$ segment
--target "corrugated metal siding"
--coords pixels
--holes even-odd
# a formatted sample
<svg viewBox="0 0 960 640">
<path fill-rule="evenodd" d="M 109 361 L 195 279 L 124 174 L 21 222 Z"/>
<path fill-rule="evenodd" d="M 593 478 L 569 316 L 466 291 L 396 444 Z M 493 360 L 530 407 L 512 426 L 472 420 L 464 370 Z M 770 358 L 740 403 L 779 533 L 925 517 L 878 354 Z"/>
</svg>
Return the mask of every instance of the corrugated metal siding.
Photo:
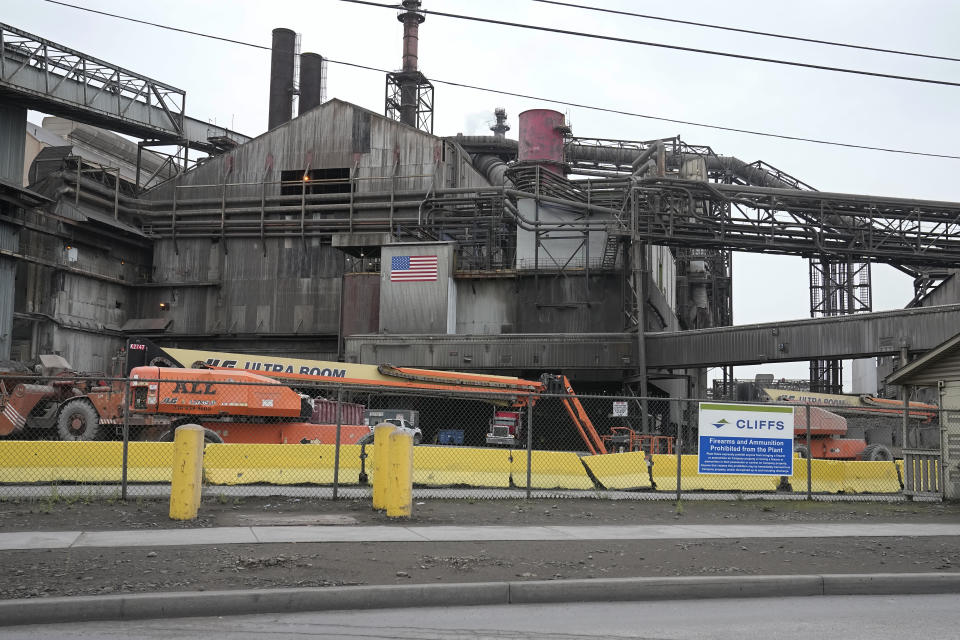
<svg viewBox="0 0 960 640">
<path fill-rule="evenodd" d="M 319 398 L 314 400 L 314 406 L 311 418 L 311 422 L 315 424 L 337 424 L 337 410 L 338 402 Z M 365 406 L 361 404 L 342 402 L 340 404 L 340 425 L 364 425 L 364 414 Z"/>
<path fill-rule="evenodd" d="M 517 333 L 516 311 L 518 306 L 518 296 L 513 281 L 493 280 L 460 279 L 454 283 L 457 289 L 456 316 L 456 334 L 481 335 L 496 335 L 502 333 Z"/>
<path fill-rule="evenodd" d="M 960 382 L 960 353 L 954 352 L 926 365 L 923 366 L 909 378 L 909 384 L 916 386 L 934 386 L 941 381 L 956 381 Z"/>
<path fill-rule="evenodd" d="M 636 349 L 635 338 L 622 334 L 564 336 L 539 334 L 535 335 L 468 336 L 453 336 L 433 335 L 428 337 L 412 335 L 394 336 L 354 336 L 346 340 L 347 361 L 371 364 L 389 363 L 400 365 L 447 369 L 509 370 L 514 369 L 554 370 L 559 369 L 612 370 L 619 376 L 622 370 L 629 369 L 634 360 Z"/>
<path fill-rule="evenodd" d="M 171 240 L 158 241 L 155 253 L 155 282 L 215 282 L 219 286 L 158 288 L 144 291 L 141 312 L 147 317 L 156 316 L 161 302 L 171 302 L 171 308 L 167 313 L 174 321 L 169 330 L 173 333 L 337 333 L 340 315 L 340 279 L 342 254 L 331 246 L 268 238 L 265 256 L 258 240 L 229 240 L 227 253 L 219 244 L 206 239 L 181 240 L 177 242 L 179 254 L 175 253 Z"/>
<path fill-rule="evenodd" d="M 13 314 L 15 306 L 15 291 L 16 261 L 10 257 L 0 256 L 0 359 L 9 359 L 11 353 L 13 322 Z M 0 249 L 14 252 L 18 251 L 18 238 L 15 227 L 0 222 Z"/>
<path fill-rule="evenodd" d="M 454 286 L 451 277 L 453 269 L 453 245 L 443 243 L 428 243 L 424 244 L 403 244 L 383 246 L 381 256 L 380 293 L 380 330 L 386 333 L 428 333 L 447 334 L 450 297 L 448 288 Z M 437 255 L 438 259 L 438 279 L 434 282 L 390 282 L 390 268 L 392 256 L 411 256 Z"/>
<path fill-rule="evenodd" d="M 580 233 L 563 228 L 540 234 L 540 247 L 538 252 L 536 245 L 536 233 L 517 228 L 516 266 L 520 268 L 531 268 L 535 266 L 548 269 L 556 269 L 566 264 L 574 268 L 581 268 L 588 262 L 599 265 L 602 259 L 607 235 L 604 231 L 589 231 L 589 240 L 585 245 Z M 547 223 L 573 223 L 583 218 L 582 214 L 545 204 L 538 206 L 533 199 L 524 198 L 518 201 L 517 206 L 522 217 L 530 221 L 537 220 Z M 607 219 L 599 214 L 591 214 L 591 220 Z"/>
<path fill-rule="evenodd" d="M 519 281 L 516 333 L 601 333 L 622 331 L 623 326 L 620 276 L 607 274 L 587 277 L 577 274 L 567 276 L 541 275 L 537 278 L 525 277 Z"/>
<path fill-rule="evenodd" d="M 442 139 L 390 120 L 357 106 L 337 100 L 330 101 L 272 130 L 227 154 L 212 159 L 174 181 L 151 190 L 146 197 L 157 199 L 172 198 L 173 185 L 210 185 L 224 182 L 234 185 L 227 190 L 227 196 L 260 196 L 260 183 L 280 181 L 280 171 L 326 168 L 353 168 L 357 163 L 358 192 L 391 191 L 391 183 L 396 190 L 428 190 L 433 182 L 435 171 L 439 177 L 437 187 L 457 185 L 443 185 L 444 164 L 456 163 L 461 187 L 487 184 L 469 164 L 469 159 L 446 153 Z M 190 199 L 220 197 L 219 189 L 182 189 L 178 189 L 178 201 L 186 205 Z M 266 195 L 279 194 L 279 186 L 270 186 Z M 247 186 L 235 186 L 242 183 L 255 183 Z"/>
<path fill-rule="evenodd" d="M 0 106 L 0 178 L 17 185 L 23 185 L 24 157 L 26 137 L 27 112 L 25 108 L 3 102 Z"/>
<path fill-rule="evenodd" d="M 380 274 L 346 274 L 343 281 L 344 290 L 342 316 L 343 320 L 342 335 L 378 333 L 379 329 L 380 281 Z"/>
</svg>

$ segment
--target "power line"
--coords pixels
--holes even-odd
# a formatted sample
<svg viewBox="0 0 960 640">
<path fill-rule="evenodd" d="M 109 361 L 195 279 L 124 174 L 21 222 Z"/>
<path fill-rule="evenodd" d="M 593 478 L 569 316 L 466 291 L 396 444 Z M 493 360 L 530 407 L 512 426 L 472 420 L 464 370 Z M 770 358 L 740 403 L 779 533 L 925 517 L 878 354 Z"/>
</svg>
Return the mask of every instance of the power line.
<svg viewBox="0 0 960 640">
<path fill-rule="evenodd" d="M 675 50 L 708 55 L 826 71 L 944 86 L 960 87 L 960 83 L 942 80 L 876 72 L 755 56 L 640 40 L 522 23 L 422 9 L 417 9 L 417 13 L 499 25 L 579 37 Z M 338 0 L 342 2 L 384 8 L 393 10 L 402 9 L 402 5 L 390 5 L 364 0 Z"/>
<path fill-rule="evenodd" d="M 553 0 L 530 0 L 535 2 L 612 14 L 621 15 L 645 19 L 707 28 L 804 42 L 869 51 L 938 60 L 960 62 L 960 58 L 876 47 L 831 41 L 805 37 L 726 26 L 631 12 L 590 6 Z"/>
<path fill-rule="evenodd" d="M 795 136 L 684 120 L 574 102 L 570 101 L 479 86 L 453 81 L 431 78 L 431 82 L 460 88 L 560 105 L 618 115 L 737 133 L 838 147 L 925 157 L 960 160 L 960 156 L 872 146 Z M 80 10 L 169 30 L 256 48 L 270 50 L 270 47 L 183 29 L 96 10 L 55 0 L 44 0 L 52 3 Z M 380 73 L 390 73 L 389 70 L 357 63 L 324 58 L 328 63 Z"/>
<path fill-rule="evenodd" d="M 857 149 L 918 156 L 960 160 L 960 156 L 854 144 L 759 131 L 664 117 L 617 109 L 590 105 L 569 101 L 484 87 L 430 77 L 430 81 L 434 83 L 520 98 L 578 108 L 626 116 L 718 130 L 781 139 Z M 324 58 L 330 63 L 384 73 L 389 73 L 389 71 L 364 65 Z"/>
<path fill-rule="evenodd" d="M 92 13 L 146 25 L 192 35 L 226 42 L 259 49 L 270 50 L 271 47 L 246 42 L 184 29 L 133 18 L 89 8 L 55 0 L 45 0 L 46 2 L 76 9 Z"/>
</svg>

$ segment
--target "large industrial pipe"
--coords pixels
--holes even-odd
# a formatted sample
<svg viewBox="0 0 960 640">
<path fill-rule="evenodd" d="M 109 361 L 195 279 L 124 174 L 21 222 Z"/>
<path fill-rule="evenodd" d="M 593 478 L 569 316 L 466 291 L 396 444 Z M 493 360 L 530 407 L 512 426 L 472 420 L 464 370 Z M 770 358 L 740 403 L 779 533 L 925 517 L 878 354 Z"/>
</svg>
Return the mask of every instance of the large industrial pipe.
<svg viewBox="0 0 960 640">
<path fill-rule="evenodd" d="M 421 0 L 403 0 L 402 5 L 406 12 L 399 14 L 397 19 L 404 24 L 403 42 L 402 69 L 404 75 L 400 83 L 400 95 L 401 99 L 400 114 L 400 122 L 417 128 L 417 90 L 418 84 L 415 76 L 418 69 L 418 34 L 419 26 L 425 19 L 425 15 L 416 11 L 420 8 Z"/>
<path fill-rule="evenodd" d="M 315 53 L 303 53 L 300 58 L 299 95 L 298 116 L 320 105 L 323 99 L 324 72 L 323 57 Z"/>
<path fill-rule="evenodd" d="M 296 35 L 294 31 L 284 28 L 277 28 L 272 31 L 272 44 L 268 123 L 268 129 L 272 129 L 292 119 L 292 104 L 294 89 L 294 76 L 296 41 Z"/>
</svg>

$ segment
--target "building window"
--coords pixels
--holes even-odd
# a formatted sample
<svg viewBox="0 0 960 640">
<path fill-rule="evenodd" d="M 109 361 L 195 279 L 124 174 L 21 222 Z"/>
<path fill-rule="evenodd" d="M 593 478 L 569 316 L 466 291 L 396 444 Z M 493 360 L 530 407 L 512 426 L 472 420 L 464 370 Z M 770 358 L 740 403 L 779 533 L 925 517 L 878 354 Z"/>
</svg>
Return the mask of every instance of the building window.
<svg viewBox="0 0 960 640">
<path fill-rule="evenodd" d="M 286 170 L 281 172 L 281 195 L 299 195 L 304 192 L 308 194 L 350 194 L 354 185 L 350 180 L 350 168 L 339 168 L 313 169 L 306 172 L 299 170 Z"/>
</svg>

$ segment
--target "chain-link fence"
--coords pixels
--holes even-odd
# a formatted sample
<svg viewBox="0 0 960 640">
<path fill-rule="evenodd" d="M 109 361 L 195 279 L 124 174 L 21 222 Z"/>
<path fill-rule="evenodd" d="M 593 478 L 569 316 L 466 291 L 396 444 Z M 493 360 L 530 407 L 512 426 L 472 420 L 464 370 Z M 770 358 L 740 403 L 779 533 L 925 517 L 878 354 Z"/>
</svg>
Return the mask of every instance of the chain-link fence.
<svg viewBox="0 0 960 640">
<path fill-rule="evenodd" d="M 280 495 L 317 498 L 368 497 L 372 478 L 372 426 L 386 422 L 414 434 L 414 497 L 471 498 L 597 496 L 612 498 L 669 498 L 739 495 L 798 497 L 902 494 L 909 475 L 930 479 L 939 474 L 939 416 L 936 409 L 912 409 L 904 422 L 902 408 L 894 405 L 856 408 L 743 404 L 683 399 L 575 395 L 562 388 L 461 390 L 420 382 L 383 385 L 245 382 L 221 371 L 158 369 L 162 379 L 105 379 L 25 376 L 0 378 L 0 497 L 43 497 L 53 490 L 62 494 L 123 497 L 169 495 L 174 431 L 180 424 L 197 423 L 205 427 L 204 488 L 208 495 Z M 903 462 L 903 451 L 925 453 L 924 469 Z M 936 493 L 939 482 L 926 483 L 927 493 Z"/>
</svg>

